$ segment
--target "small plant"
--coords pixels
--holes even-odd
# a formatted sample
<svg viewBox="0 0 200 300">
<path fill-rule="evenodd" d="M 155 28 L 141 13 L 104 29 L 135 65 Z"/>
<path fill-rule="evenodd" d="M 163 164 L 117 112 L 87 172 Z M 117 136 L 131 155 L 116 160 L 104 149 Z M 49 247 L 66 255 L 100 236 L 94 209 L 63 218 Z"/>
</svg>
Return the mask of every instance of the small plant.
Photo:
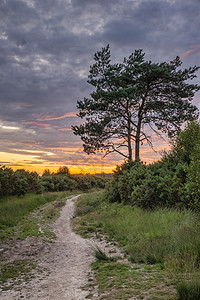
<svg viewBox="0 0 200 300">
<path fill-rule="evenodd" d="M 113 257 L 108 257 L 105 252 L 105 251 L 102 250 L 99 246 L 95 245 L 94 248 L 94 255 L 97 260 L 102 261 L 113 261 L 116 259 Z"/>
<path fill-rule="evenodd" d="M 195 280 L 190 282 L 183 281 L 178 284 L 176 289 L 177 289 L 178 296 L 178 300 L 195 300 L 200 299 L 200 281 Z"/>
<path fill-rule="evenodd" d="M 108 261 L 110 260 L 108 256 L 107 256 L 105 252 L 96 245 L 94 248 L 94 254 L 96 259 L 99 260 Z"/>
</svg>

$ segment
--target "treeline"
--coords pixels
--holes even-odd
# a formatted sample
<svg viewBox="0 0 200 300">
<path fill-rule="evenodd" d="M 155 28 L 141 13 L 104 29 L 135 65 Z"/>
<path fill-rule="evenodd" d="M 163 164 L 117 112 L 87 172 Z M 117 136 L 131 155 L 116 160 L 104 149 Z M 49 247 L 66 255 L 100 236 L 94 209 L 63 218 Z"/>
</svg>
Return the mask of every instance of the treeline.
<svg viewBox="0 0 200 300">
<path fill-rule="evenodd" d="M 0 167 L 0 198 L 12 195 L 23 195 L 27 193 L 34 193 L 39 194 L 45 192 L 71 191 L 78 189 L 85 191 L 94 188 L 104 188 L 107 181 L 108 181 L 109 177 L 108 175 L 104 174 L 90 175 L 92 174 L 80 175 L 74 175 L 70 174 L 68 167 L 64 166 L 60 167 L 56 173 L 51 173 L 47 168 L 41 177 L 37 172 L 30 172 L 23 169 L 19 169 L 15 171 L 10 168 L 6 167 Z"/>
<path fill-rule="evenodd" d="M 121 202 L 125 204 L 129 204 L 146 209 L 153 209 L 157 207 L 185 207 L 200 212 L 200 124 L 194 121 L 187 124 L 186 128 L 180 132 L 172 141 L 172 149 L 169 153 L 165 153 L 160 161 L 147 165 L 141 162 L 133 162 L 125 163 L 120 166 L 117 166 L 112 180 L 106 189 L 105 196 L 110 202 Z"/>
</svg>

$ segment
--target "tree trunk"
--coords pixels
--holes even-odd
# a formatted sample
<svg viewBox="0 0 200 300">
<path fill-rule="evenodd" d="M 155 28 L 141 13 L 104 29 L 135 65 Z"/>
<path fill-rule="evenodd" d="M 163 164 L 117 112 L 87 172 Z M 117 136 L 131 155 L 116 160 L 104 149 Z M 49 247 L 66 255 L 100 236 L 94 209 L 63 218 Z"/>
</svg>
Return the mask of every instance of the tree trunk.
<svg viewBox="0 0 200 300">
<path fill-rule="evenodd" d="M 127 123 L 128 127 L 127 139 L 128 143 L 128 159 L 130 163 L 132 160 L 132 152 L 131 137 L 132 130 L 131 125 L 131 118 L 128 107 L 129 107 L 129 104 L 127 100 L 126 110 L 127 116 L 128 125 Z"/>
<path fill-rule="evenodd" d="M 144 110 L 145 100 L 146 94 L 145 97 L 142 98 L 142 102 L 138 113 L 138 121 L 136 134 L 135 139 L 135 161 L 139 161 L 140 159 L 139 155 L 140 145 L 140 136 L 142 123 Z"/>
<path fill-rule="evenodd" d="M 140 130 L 137 130 L 135 144 L 135 161 L 139 161 L 140 159 L 139 154 L 140 140 Z"/>
<path fill-rule="evenodd" d="M 135 161 L 139 161 L 140 159 L 139 155 L 140 145 L 140 134 L 141 130 L 142 118 L 141 114 L 139 113 L 138 119 L 138 123 L 137 128 L 135 140 Z"/>
<path fill-rule="evenodd" d="M 129 161 L 132 161 L 132 153 L 131 140 L 130 136 L 128 136 L 128 157 Z"/>
</svg>

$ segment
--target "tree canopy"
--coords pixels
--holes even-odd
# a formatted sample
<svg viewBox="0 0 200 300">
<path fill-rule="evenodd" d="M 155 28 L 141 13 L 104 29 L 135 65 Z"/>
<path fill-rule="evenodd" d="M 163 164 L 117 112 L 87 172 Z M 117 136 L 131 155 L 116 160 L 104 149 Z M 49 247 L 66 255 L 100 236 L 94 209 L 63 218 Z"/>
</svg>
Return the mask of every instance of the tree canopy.
<svg viewBox="0 0 200 300">
<path fill-rule="evenodd" d="M 106 155 L 113 152 L 117 152 L 129 160 L 132 160 L 133 145 L 135 145 L 135 160 L 139 160 L 139 156 L 140 144 L 146 141 L 152 146 L 152 140 L 148 133 L 148 127 L 158 135 L 162 132 L 172 135 L 177 132 L 185 121 L 191 120 L 197 118 L 198 114 L 197 108 L 191 104 L 194 95 L 200 88 L 197 84 L 192 84 L 188 82 L 196 77 L 196 72 L 200 68 L 196 66 L 181 70 L 182 63 L 178 56 L 171 62 L 152 63 L 154 62 L 144 60 L 145 53 L 140 50 L 135 50 L 128 58 L 124 58 L 122 63 L 111 64 L 111 56 L 109 44 L 100 51 L 97 51 L 94 56 L 95 63 L 90 67 L 88 81 L 95 89 L 90 98 L 84 98 L 83 101 L 78 101 L 79 116 L 83 119 L 85 123 L 79 126 L 72 126 L 75 135 L 79 135 L 84 143 L 84 151 L 89 154 L 104 150 Z"/>
</svg>

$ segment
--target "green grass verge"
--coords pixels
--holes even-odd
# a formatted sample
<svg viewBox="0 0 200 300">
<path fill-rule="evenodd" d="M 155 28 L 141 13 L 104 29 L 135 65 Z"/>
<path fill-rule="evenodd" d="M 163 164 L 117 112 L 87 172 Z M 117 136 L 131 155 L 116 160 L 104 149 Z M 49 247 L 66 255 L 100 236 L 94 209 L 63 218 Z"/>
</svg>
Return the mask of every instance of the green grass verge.
<svg viewBox="0 0 200 300">
<path fill-rule="evenodd" d="M 131 265 L 119 262 L 108 262 L 97 261 L 91 266 L 96 273 L 96 279 L 99 287 L 100 299 L 129 299 L 135 297 L 138 299 L 174 299 L 174 290 L 166 276 L 165 272 L 161 270 L 160 265 L 153 265 L 149 266 L 141 265 L 137 265 L 131 266 Z"/>
<path fill-rule="evenodd" d="M 200 255 L 200 221 L 198 216 L 189 211 L 185 211 L 169 209 L 160 209 L 153 211 L 146 211 L 117 203 L 109 203 L 103 200 L 102 193 L 95 193 L 83 196 L 77 201 L 76 218 L 74 222 L 74 227 L 76 231 L 86 237 L 94 234 L 99 238 L 102 233 L 107 235 L 108 240 L 115 242 L 116 240 L 128 256 L 132 263 L 149 265 L 152 269 L 152 275 L 154 272 L 154 266 L 160 266 L 159 275 L 164 274 L 162 278 L 171 278 L 173 285 L 185 279 L 187 283 L 191 283 L 199 277 Z M 151 288 L 149 285 L 147 289 L 152 289 L 154 294 L 160 293 L 159 287 L 162 281 L 154 289 L 155 280 L 153 280 Z M 145 299 L 148 299 L 141 284 L 140 289 Z M 98 269 L 97 274 L 101 274 L 105 265 Z M 167 297 L 171 297 L 171 292 L 169 295 L 165 295 L 163 299 L 171 299 Z M 154 299 L 161 299 L 159 295 L 154 295 Z M 141 274 L 140 281 L 145 282 Z M 162 286 L 162 290 L 169 290 Z M 114 298 L 102 298 L 105 299 L 116 299 Z M 104 284 L 108 285 L 106 279 Z M 125 298 L 115 298 L 118 299 L 127 299 Z"/>
<path fill-rule="evenodd" d="M 3 291 L 12 289 L 12 288 L 17 286 L 21 284 L 22 281 L 28 282 L 29 281 L 33 278 L 35 277 L 35 272 L 36 270 L 41 272 L 35 263 L 25 260 L 19 260 L 11 262 L 1 265 L 0 266 L 0 284 Z"/>
<path fill-rule="evenodd" d="M 180 282 L 177 286 L 178 298 L 178 300 L 191 300 L 200 299 L 200 282 L 196 280 L 195 280 L 191 282 L 184 281 Z"/>
<path fill-rule="evenodd" d="M 39 229 L 43 224 L 48 223 L 47 220 L 52 221 L 58 216 L 60 209 L 65 203 L 65 198 L 71 195 L 78 194 L 78 192 L 73 193 L 69 192 L 57 192 L 55 193 L 47 193 L 38 195 L 34 194 L 29 194 L 22 196 L 16 196 L 0 199 L 0 240 L 5 239 L 11 238 L 14 236 L 22 239 L 28 236 L 35 236 L 42 235 L 42 231 Z M 46 232 L 47 236 L 50 232 Z M 43 229 L 44 232 L 47 229 Z"/>
<path fill-rule="evenodd" d="M 27 195 L 23 197 L 11 197 L 4 199 L 0 204 L 0 209 L 1 207 L 3 212 L 7 206 L 9 211 L 5 211 L 5 215 L 0 219 L 4 221 L 4 225 L 1 225 L 0 234 L 2 245 L 5 243 L 7 246 L 14 247 L 16 239 L 20 240 L 33 236 L 40 237 L 45 242 L 51 242 L 54 237 L 55 239 L 55 234 L 52 229 L 52 222 L 58 218 L 61 208 L 66 204 L 66 198 L 79 193 L 77 192 L 72 193 L 64 192 L 60 192 L 58 193 L 50 193 L 42 195 Z M 0 285 L 2 290 L 9 290 L 15 288 L 20 289 L 20 284 L 28 281 L 37 275 L 37 277 L 45 270 L 43 270 L 37 266 L 37 261 L 34 261 L 34 257 L 31 257 L 30 260 L 19 259 L 5 264 L 1 263 L 0 266 Z M 9 204 L 12 208 L 20 206 L 22 211 L 20 215 L 16 209 L 16 216 L 13 209 L 9 209 Z M 11 220 L 11 217 L 15 218 L 13 222 L 6 222 L 10 226 L 5 226 L 5 221 Z"/>
</svg>

